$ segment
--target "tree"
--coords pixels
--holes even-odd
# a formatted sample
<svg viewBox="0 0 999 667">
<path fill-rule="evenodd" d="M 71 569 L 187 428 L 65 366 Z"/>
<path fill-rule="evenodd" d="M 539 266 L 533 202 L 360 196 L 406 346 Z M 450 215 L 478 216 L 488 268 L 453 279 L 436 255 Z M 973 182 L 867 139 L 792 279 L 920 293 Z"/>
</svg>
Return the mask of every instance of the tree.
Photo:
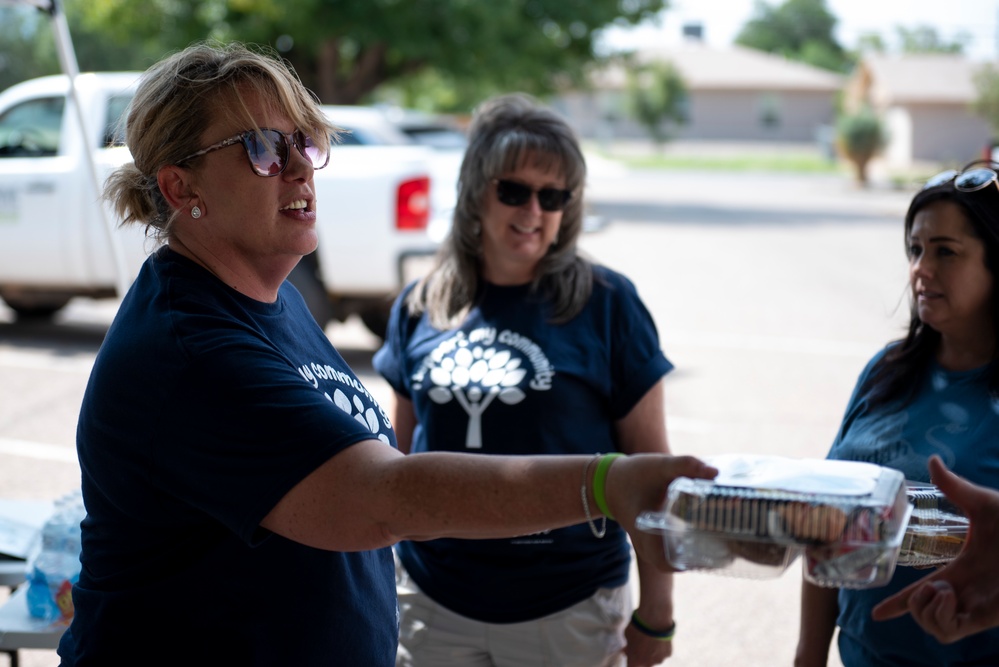
<svg viewBox="0 0 999 667">
<path fill-rule="evenodd" d="M 967 32 L 961 32 L 951 41 L 946 41 L 940 37 L 935 28 L 928 26 L 919 26 L 910 29 L 899 25 L 896 29 L 900 44 L 900 48 L 903 53 L 941 53 L 962 54 L 971 37 Z"/>
<path fill-rule="evenodd" d="M 686 122 L 687 88 L 680 74 L 672 64 L 667 62 L 655 62 L 646 65 L 629 69 L 628 85 L 630 105 L 633 115 L 647 130 L 655 143 L 661 146 L 670 138 L 670 124 L 682 124 Z"/>
<path fill-rule="evenodd" d="M 871 159 L 883 149 L 887 142 L 887 132 L 882 122 L 870 108 L 866 107 L 856 112 L 840 116 L 836 129 L 836 139 L 839 150 L 854 166 L 856 179 L 859 184 L 866 186 L 868 182 L 867 167 Z"/>
<path fill-rule="evenodd" d="M 19 7 L 0 7 L 0 90 L 3 90 L 17 82 L 43 75 L 59 73 L 60 68 L 55 49 L 53 32 L 45 22 L 45 16 L 34 7 L 21 6 Z"/>
<path fill-rule="evenodd" d="M 995 135 L 999 137 L 999 69 L 994 63 L 987 63 L 975 72 L 973 80 L 977 95 L 971 106 L 974 112 L 988 122 Z"/>
<path fill-rule="evenodd" d="M 380 0 L 214 0 L 77 0 L 83 26 L 103 28 L 105 37 L 120 44 L 150 41 L 164 50 L 178 48 L 199 39 L 239 40 L 273 46 L 290 61 L 306 85 L 326 103 L 357 103 L 381 85 L 428 72 L 457 90 L 491 91 L 518 90 L 542 95 L 569 81 L 581 81 L 584 66 L 595 58 L 594 45 L 596 32 L 612 24 L 633 24 L 652 17 L 666 7 L 667 0 Z"/>
<path fill-rule="evenodd" d="M 867 32 L 860 35 L 857 40 L 856 47 L 856 51 L 861 54 L 868 53 L 874 53 L 883 54 L 888 50 L 882 35 L 876 32 Z"/>
<path fill-rule="evenodd" d="M 33 6 L 22 5 L 14 7 L 0 6 L 0 90 L 20 81 L 45 75 L 61 73 L 52 23 L 47 15 Z M 71 1 L 64 8 L 69 25 L 77 61 L 81 71 L 99 71 L 145 69 L 171 47 L 166 40 L 155 38 L 142 40 L 124 39 L 119 30 L 121 26 L 112 22 L 104 24 L 88 23 L 83 20 L 80 10 L 88 8 L 87 4 Z"/>
<path fill-rule="evenodd" d="M 838 19 L 826 9 L 825 0 L 787 0 L 779 6 L 772 7 L 761 0 L 757 0 L 752 17 L 742 29 L 735 40 L 737 44 L 770 53 L 781 55 L 791 60 L 801 61 L 820 68 L 841 72 L 847 71 L 852 64 L 851 59 L 834 37 L 834 30 Z"/>
</svg>

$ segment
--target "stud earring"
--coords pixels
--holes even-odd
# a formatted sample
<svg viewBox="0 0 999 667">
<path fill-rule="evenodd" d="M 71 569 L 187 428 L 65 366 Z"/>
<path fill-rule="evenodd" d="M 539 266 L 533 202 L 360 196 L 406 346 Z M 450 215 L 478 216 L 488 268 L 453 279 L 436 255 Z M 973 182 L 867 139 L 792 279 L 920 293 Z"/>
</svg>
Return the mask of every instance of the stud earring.
<svg viewBox="0 0 999 667">
<path fill-rule="evenodd" d="M 202 216 L 202 212 L 200 208 L 196 205 L 191 208 L 191 217 L 194 219 L 198 219 Z"/>
</svg>

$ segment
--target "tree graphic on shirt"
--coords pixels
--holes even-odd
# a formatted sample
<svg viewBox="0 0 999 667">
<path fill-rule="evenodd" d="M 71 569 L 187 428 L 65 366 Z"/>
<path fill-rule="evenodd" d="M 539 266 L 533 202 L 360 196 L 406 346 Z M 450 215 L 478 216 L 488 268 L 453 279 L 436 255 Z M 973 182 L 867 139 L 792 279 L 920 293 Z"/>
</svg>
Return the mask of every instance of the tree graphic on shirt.
<svg viewBox="0 0 999 667">
<path fill-rule="evenodd" d="M 386 444 L 390 444 L 388 436 L 380 432 L 380 424 L 377 412 L 371 406 L 366 406 L 363 400 L 358 394 L 354 394 L 352 400 L 338 387 L 331 398 L 328 393 L 324 395 L 342 410 L 366 427 L 381 441 Z"/>
<path fill-rule="evenodd" d="M 466 439 L 466 448 L 477 449 L 482 447 L 481 415 L 495 398 L 506 404 L 513 405 L 523 401 L 526 395 L 519 385 L 528 372 L 521 366 L 522 360 L 507 349 L 500 350 L 494 347 L 470 346 L 466 342 L 451 355 L 443 358 L 430 370 L 429 379 L 433 386 L 428 392 L 428 396 L 437 404 L 444 404 L 454 399 L 465 411 L 469 417 Z"/>
</svg>

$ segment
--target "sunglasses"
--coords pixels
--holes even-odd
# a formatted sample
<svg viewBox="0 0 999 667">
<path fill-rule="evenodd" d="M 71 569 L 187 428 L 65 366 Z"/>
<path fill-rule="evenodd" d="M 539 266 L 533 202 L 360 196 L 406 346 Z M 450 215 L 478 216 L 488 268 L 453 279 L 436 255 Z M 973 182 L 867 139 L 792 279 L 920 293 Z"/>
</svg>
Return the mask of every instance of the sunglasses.
<svg viewBox="0 0 999 667">
<path fill-rule="evenodd" d="M 963 192 L 978 192 L 993 183 L 999 184 L 999 176 L 994 169 L 986 167 L 978 167 L 961 171 L 952 169 L 944 171 L 930 178 L 923 187 L 923 190 L 944 185 L 952 181 L 956 190 Z"/>
<path fill-rule="evenodd" d="M 540 208 L 547 212 L 554 212 L 563 210 L 572 197 L 572 191 L 554 188 L 543 188 L 535 190 L 528 186 L 511 180 L 493 180 L 496 185 L 497 198 L 499 202 L 507 206 L 516 207 L 522 206 L 530 200 L 532 195 L 536 193 Z"/>
<path fill-rule="evenodd" d="M 262 128 L 258 130 L 248 130 L 202 149 L 182 159 L 178 163 L 183 163 L 211 152 L 239 143 L 244 147 L 252 169 L 258 176 L 267 177 L 279 175 L 286 169 L 290 158 L 290 149 L 292 145 L 311 163 L 314 169 L 321 169 L 329 163 L 330 146 L 318 146 L 310 137 L 300 130 L 289 133 L 285 133 L 269 128 Z"/>
</svg>

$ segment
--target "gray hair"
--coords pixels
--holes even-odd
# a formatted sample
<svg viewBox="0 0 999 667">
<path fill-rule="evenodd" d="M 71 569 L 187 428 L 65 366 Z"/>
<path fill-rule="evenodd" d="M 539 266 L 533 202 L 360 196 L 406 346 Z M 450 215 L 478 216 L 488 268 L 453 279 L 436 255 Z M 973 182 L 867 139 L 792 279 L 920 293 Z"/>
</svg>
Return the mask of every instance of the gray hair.
<svg viewBox="0 0 999 667">
<path fill-rule="evenodd" d="M 251 91 L 285 112 L 293 123 L 320 145 L 329 144 L 336 135 L 336 129 L 322 112 L 314 95 L 305 88 L 290 67 L 268 51 L 257 52 L 240 43 L 221 45 L 201 43 L 193 45 L 158 62 L 144 73 L 127 114 L 125 136 L 133 161 L 115 170 L 105 182 L 104 198 L 112 203 L 123 225 L 138 223 L 147 225 L 147 232 L 159 240 L 169 238 L 177 212 L 171 209 L 157 186 L 157 173 L 162 167 L 175 164 L 202 148 L 202 132 L 211 122 L 227 114 L 242 121 L 248 129 L 256 126 L 242 96 Z"/>
<path fill-rule="evenodd" d="M 469 142 L 460 170 L 457 203 L 450 232 L 439 251 L 433 269 L 410 294 L 407 305 L 412 313 L 427 312 L 433 325 L 444 329 L 462 321 L 474 303 L 481 281 L 480 238 L 482 201 L 493 180 L 520 167 L 527 161 L 545 170 L 553 170 L 563 177 L 572 197 L 563 211 L 558 238 L 540 263 L 531 288 L 552 303 L 552 322 L 567 322 L 580 312 L 592 293 L 593 276 L 592 265 L 578 254 L 577 243 L 582 230 L 584 209 L 583 194 L 586 177 L 585 159 L 575 134 L 563 118 L 531 97 L 521 94 L 509 94 L 487 100 L 475 110 L 469 132 Z"/>
</svg>

